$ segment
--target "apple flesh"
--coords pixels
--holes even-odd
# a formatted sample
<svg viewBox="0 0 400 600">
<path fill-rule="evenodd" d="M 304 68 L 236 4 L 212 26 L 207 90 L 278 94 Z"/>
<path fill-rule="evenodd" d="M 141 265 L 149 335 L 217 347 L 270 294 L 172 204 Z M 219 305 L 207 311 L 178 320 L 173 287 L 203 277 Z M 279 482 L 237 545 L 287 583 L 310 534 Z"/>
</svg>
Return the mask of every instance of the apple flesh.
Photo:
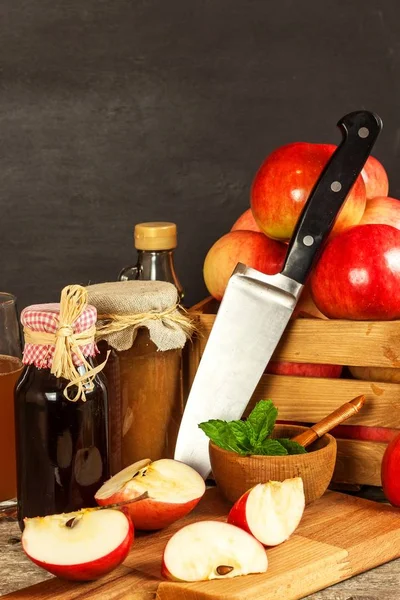
<svg viewBox="0 0 400 600">
<path fill-rule="evenodd" d="M 310 278 L 312 296 L 319 310 L 330 318 L 361 320 L 394 320 L 400 318 L 400 231 L 389 225 L 370 224 L 356 226 L 336 236 L 328 242 Z"/>
<path fill-rule="evenodd" d="M 250 231 L 261 232 L 261 231 L 257 224 L 255 220 L 252 212 L 250 208 L 249 208 L 238 218 L 232 227 L 230 231 L 242 230 L 246 230 Z"/>
<path fill-rule="evenodd" d="M 362 218 L 359 224 L 385 224 L 390 225 L 400 230 L 400 201 L 396 199 L 388 197 L 377 197 L 367 201 L 366 209 Z"/>
<path fill-rule="evenodd" d="M 393 506 L 400 507 L 400 432 L 388 445 L 383 456 L 381 468 L 381 477 L 383 490 L 386 497 Z"/>
<path fill-rule="evenodd" d="M 265 372 L 268 374 L 282 375 L 287 376 L 308 377 L 331 378 L 339 378 L 341 375 L 343 367 L 339 365 L 306 363 L 295 363 L 283 361 L 270 361 Z"/>
<path fill-rule="evenodd" d="M 370 156 L 367 160 L 361 173 L 365 186 L 367 199 L 375 198 L 375 197 L 388 195 L 389 187 L 388 177 L 386 171 L 381 163 L 374 157 Z"/>
<path fill-rule="evenodd" d="M 228 516 L 228 522 L 241 528 L 251 534 L 265 546 L 275 546 L 287 540 L 300 523 L 305 507 L 305 500 L 303 480 L 299 477 L 284 480 L 283 482 L 271 481 L 259 484 L 249 490 L 238 499 L 232 508 Z"/>
<path fill-rule="evenodd" d="M 316 144 L 299 142 L 288 144 L 273 151 L 265 160 L 259 169 L 253 181 L 251 192 L 251 207 L 255 220 L 262 231 L 271 238 L 282 240 L 289 240 L 292 236 L 296 224 L 307 200 L 318 179 L 333 153 L 336 147 L 330 144 Z M 364 182 L 360 174 L 347 197 L 346 201 L 335 223 L 333 230 L 335 234 L 359 223 L 365 210 L 366 194 Z"/>
<path fill-rule="evenodd" d="M 124 561 L 130 550 L 134 537 L 134 529 L 131 521 L 122 511 L 111 509 L 100 510 L 96 509 L 84 509 L 76 512 L 24 519 L 25 528 L 22 537 L 22 547 L 26 554 L 34 563 L 58 577 L 69 580 L 89 581 L 97 579 L 114 569 Z"/>
<path fill-rule="evenodd" d="M 239 261 L 263 273 L 272 275 L 281 271 L 284 261 L 287 249 L 285 245 L 268 238 L 263 234 L 252 231 L 242 231 L 238 230 L 227 233 L 212 246 L 205 259 L 203 273 L 206 286 L 210 294 L 216 299 L 220 301 L 223 296 L 230 277 Z"/>
<path fill-rule="evenodd" d="M 205 492 L 205 484 L 203 478 L 192 468 L 181 462 L 170 459 L 163 459 L 153 462 L 149 459 L 144 459 L 124 469 L 103 484 L 96 494 L 95 499 L 98 504 L 103 506 L 132 500 L 147 492 L 149 497 L 131 504 L 127 504 L 125 508 L 133 522 L 135 528 L 142 530 L 155 530 L 164 528 L 189 513 L 197 504 Z"/>
<path fill-rule="evenodd" d="M 172 536 L 165 547 L 162 564 L 162 576 L 173 581 L 185 581 L 190 582 L 217 579 L 225 579 L 252 573 L 263 573 L 267 571 L 268 561 L 265 549 L 253 536 L 239 528 L 227 523 L 216 521 L 200 521 L 185 526 Z"/>
</svg>

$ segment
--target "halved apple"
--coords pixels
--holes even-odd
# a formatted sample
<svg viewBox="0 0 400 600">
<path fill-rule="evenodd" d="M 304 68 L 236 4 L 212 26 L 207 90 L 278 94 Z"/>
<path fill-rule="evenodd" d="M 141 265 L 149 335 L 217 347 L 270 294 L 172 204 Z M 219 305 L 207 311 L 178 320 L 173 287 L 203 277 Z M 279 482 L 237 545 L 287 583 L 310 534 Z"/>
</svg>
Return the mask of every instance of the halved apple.
<svg viewBox="0 0 400 600">
<path fill-rule="evenodd" d="M 153 462 L 149 459 L 144 459 L 126 468 L 104 483 L 95 496 L 96 503 L 103 506 L 127 501 L 147 492 L 149 497 L 136 503 L 127 504 L 125 508 L 128 512 L 136 528 L 143 530 L 157 530 L 165 527 L 189 513 L 197 504 L 205 492 L 205 484 L 203 478 L 192 468 L 181 462 L 170 459 L 162 459 Z"/>
<path fill-rule="evenodd" d="M 303 481 L 299 476 L 295 478 L 287 479 L 282 482 L 272 481 L 257 485 L 249 490 L 239 498 L 232 508 L 228 516 L 228 522 L 241 528 L 250 533 L 265 546 L 275 546 L 286 540 L 295 530 L 299 524 L 305 508 L 305 499 Z"/>
<path fill-rule="evenodd" d="M 168 542 L 164 550 L 162 566 L 162 576 L 173 581 L 185 581 L 189 582 L 216 579 L 224 579 L 252 573 L 262 573 L 266 571 L 268 566 L 267 554 L 263 546 L 252 536 L 241 529 L 227 523 L 215 521 L 201 521 L 187 525 L 175 533 Z"/>
<path fill-rule="evenodd" d="M 134 529 L 131 521 L 122 511 L 111 509 L 83 509 L 80 511 L 33 518 L 24 519 L 25 526 L 22 537 L 22 547 L 29 558 L 35 563 L 60 578 L 85 581 L 94 580 L 111 571 L 124 561 L 130 550 L 134 537 Z"/>
</svg>

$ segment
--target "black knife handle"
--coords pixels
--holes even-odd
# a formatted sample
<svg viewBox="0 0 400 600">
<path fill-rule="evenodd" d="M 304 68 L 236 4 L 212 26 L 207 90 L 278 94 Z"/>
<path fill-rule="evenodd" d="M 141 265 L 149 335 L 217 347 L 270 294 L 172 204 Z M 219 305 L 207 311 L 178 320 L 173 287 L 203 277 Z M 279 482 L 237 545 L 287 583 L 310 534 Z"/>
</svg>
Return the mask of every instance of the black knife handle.
<svg viewBox="0 0 400 600">
<path fill-rule="evenodd" d="M 343 140 L 331 157 L 311 193 L 300 216 L 288 247 L 288 251 L 282 273 L 300 283 L 304 284 L 318 252 L 321 248 L 333 226 L 336 218 L 346 198 L 367 160 L 383 126 L 381 118 L 376 114 L 366 111 L 357 111 L 346 115 L 337 123 L 343 135 Z"/>
</svg>

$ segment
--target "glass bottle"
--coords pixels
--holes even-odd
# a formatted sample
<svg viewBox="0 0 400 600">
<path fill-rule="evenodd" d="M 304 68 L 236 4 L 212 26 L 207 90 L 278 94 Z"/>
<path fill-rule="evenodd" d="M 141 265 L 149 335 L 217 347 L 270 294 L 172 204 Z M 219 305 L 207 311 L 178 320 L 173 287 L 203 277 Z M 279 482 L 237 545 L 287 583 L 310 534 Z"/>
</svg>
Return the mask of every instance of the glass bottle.
<svg viewBox="0 0 400 600">
<path fill-rule="evenodd" d="M 46 356 L 37 357 L 44 346 L 31 344 L 26 344 L 24 354 L 25 368 L 18 382 L 15 392 L 15 413 L 16 435 L 18 513 L 19 524 L 23 530 L 23 518 L 73 511 L 84 507 L 95 506 L 94 494 L 109 476 L 108 451 L 108 440 L 107 391 L 104 376 L 100 372 L 94 377 L 93 386 L 84 383 L 85 399 L 69 400 L 63 393 L 69 381 L 51 374 L 51 346 Z M 51 315 L 57 318 L 56 304 L 29 307 L 22 312 L 21 319 L 26 331 L 28 323 L 34 324 L 33 315 Z M 75 330 L 82 323 L 81 331 L 94 326 L 97 314 L 94 307 L 87 306 L 81 318 L 74 323 Z M 96 352 L 93 338 L 92 343 L 81 349 L 88 365 L 94 366 L 92 357 Z M 87 366 L 76 366 L 80 376 L 87 372 Z M 72 386 L 69 390 L 69 397 L 73 397 L 77 388 Z M 42 320 L 42 328 L 38 330 L 43 332 L 43 324 L 52 320 Z M 92 317 L 88 320 L 87 310 L 92 312 Z"/>
<path fill-rule="evenodd" d="M 177 246 L 177 229 L 176 224 L 167 222 L 149 222 L 136 224 L 134 233 L 135 247 L 137 251 L 137 261 L 135 266 L 125 267 L 120 273 L 118 277 L 119 281 L 136 280 L 152 280 L 165 281 L 174 284 L 178 291 L 180 301 L 184 298 L 184 292 L 182 286 L 177 276 L 174 265 L 174 251 Z"/>
</svg>

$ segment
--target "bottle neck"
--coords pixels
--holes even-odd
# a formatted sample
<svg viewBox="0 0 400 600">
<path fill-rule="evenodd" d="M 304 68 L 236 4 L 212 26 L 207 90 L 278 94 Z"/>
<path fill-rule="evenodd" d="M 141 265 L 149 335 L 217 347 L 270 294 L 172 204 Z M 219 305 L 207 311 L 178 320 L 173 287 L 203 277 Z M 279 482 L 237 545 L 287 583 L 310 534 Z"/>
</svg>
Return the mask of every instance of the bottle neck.
<svg viewBox="0 0 400 600">
<path fill-rule="evenodd" d="M 137 271 L 137 278 L 143 280 L 152 280 L 165 281 L 173 284 L 178 290 L 180 301 L 183 297 L 183 289 L 176 274 L 174 264 L 174 249 L 169 250 L 150 251 L 138 250 L 138 254 L 136 267 Z"/>
</svg>

